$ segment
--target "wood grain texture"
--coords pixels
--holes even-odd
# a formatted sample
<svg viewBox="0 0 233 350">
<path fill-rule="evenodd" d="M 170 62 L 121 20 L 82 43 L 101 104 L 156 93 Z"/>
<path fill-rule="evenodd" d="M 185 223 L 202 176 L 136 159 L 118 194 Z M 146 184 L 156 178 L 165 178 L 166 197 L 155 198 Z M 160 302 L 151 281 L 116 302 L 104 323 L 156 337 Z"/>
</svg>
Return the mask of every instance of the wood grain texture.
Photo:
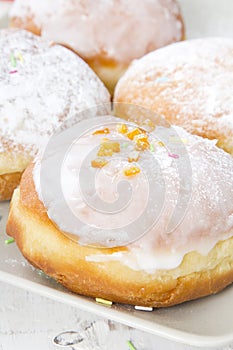
<svg viewBox="0 0 233 350">
<path fill-rule="evenodd" d="M 84 342 L 74 348 L 82 350 L 128 350 L 127 340 L 131 340 L 137 350 L 190 350 L 194 349 L 193 347 L 177 344 L 119 324 L 105 320 L 93 315 L 77 309 L 31 293 L 0 282 L 0 350 L 27 350 L 31 349 L 36 350 L 52 350 L 59 349 L 52 344 L 52 338 L 63 331 L 84 329 L 86 327 L 90 328 L 85 332 L 86 336 Z M 232 347 L 224 350 L 233 349 Z"/>
</svg>

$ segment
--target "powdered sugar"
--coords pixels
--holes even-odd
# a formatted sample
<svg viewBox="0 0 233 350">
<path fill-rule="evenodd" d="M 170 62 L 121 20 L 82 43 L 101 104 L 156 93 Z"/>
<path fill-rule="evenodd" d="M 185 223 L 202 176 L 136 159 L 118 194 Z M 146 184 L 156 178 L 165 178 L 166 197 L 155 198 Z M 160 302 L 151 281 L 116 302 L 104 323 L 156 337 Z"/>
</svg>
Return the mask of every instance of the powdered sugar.
<svg viewBox="0 0 233 350">
<path fill-rule="evenodd" d="M 78 57 L 70 51 L 58 45 L 54 46 L 38 37 L 25 31 L 8 29 L 0 31 L 1 64 L 0 91 L 0 134 L 6 145 L 17 149 L 21 146 L 34 155 L 41 146 L 45 144 L 48 138 L 61 124 L 81 111 L 99 104 L 109 102 L 109 94 L 103 85 L 87 65 Z M 0 151 L 4 152 L 7 148 L 1 143 Z"/>
<path fill-rule="evenodd" d="M 115 180 L 127 180 L 133 191 L 128 205 L 116 213 L 99 211 L 82 196 L 86 189 L 81 185 L 79 172 L 84 163 L 86 171 L 85 178 L 87 179 L 90 164 L 85 162 L 91 148 L 95 149 L 103 136 L 99 135 L 88 134 L 79 139 L 77 143 L 72 145 L 62 165 L 61 178 L 61 183 L 66 203 L 62 203 L 60 194 L 56 192 L 48 201 L 44 201 L 40 183 L 40 160 L 36 164 L 34 171 L 34 180 L 39 197 L 43 202 L 51 219 L 62 230 L 77 236 L 77 240 L 82 244 L 96 243 L 109 247 L 108 232 L 117 227 L 117 232 L 110 232 L 113 236 L 119 232 L 124 240 L 124 233 L 131 235 L 128 223 L 136 222 L 141 218 L 133 232 L 137 235 L 143 225 L 144 220 L 148 225 L 148 230 L 141 233 L 137 240 L 127 245 L 128 250 L 114 253 L 95 254 L 87 257 L 87 261 L 118 261 L 136 270 L 144 270 L 151 274 L 157 269 L 169 269 L 174 268 L 180 264 L 185 254 L 193 250 L 206 254 L 219 241 L 231 237 L 233 230 L 233 223 L 232 219 L 233 211 L 233 158 L 229 155 L 215 146 L 215 141 L 206 140 L 197 136 L 191 135 L 179 127 L 164 128 L 159 126 L 150 136 L 150 143 L 154 142 L 154 149 L 144 151 L 136 163 L 141 168 L 141 173 L 127 179 L 123 176 L 123 171 L 126 166 L 125 158 L 120 158 L 118 153 L 110 159 L 108 164 L 95 176 L 95 185 L 86 180 L 85 185 L 91 198 L 98 194 L 107 205 L 112 200 L 116 200 L 116 195 L 123 195 L 116 192 Z M 67 220 L 59 214 L 67 211 L 66 202 L 73 213 L 82 220 L 84 229 L 79 230 L 76 225 L 72 231 L 68 231 Z M 54 178 L 52 165 L 52 170 L 47 172 L 48 181 L 52 184 Z M 98 237 L 97 231 L 99 227 L 106 229 L 103 236 Z M 113 129 L 107 137 L 111 140 L 116 138 L 116 133 Z M 168 157 L 171 152 L 176 154 L 178 158 Z M 131 152 L 129 144 L 129 150 L 123 148 L 120 152 Z M 122 134 L 118 138 L 129 140 Z M 163 141 L 165 146 L 161 146 L 159 139 Z"/>
<path fill-rule="evenodd" d="M 141 59 L 134 62 L 126 73 L 119 82 L 115 94 L 115 100 L 117 101 L 134 103 L 152 109 L 166 118 L 171 123 L 177 124 L 182 126 L 190 132 L 217 139 L 226 138 L 229 146 L 229 150 L 233 149 L 233 97 L 232 93 L 233 89 L 233 40 L 224 38 L 206 38 L 204 39 L 197 39 L 174 44 L 156 51 L 147 55 Z M 167 79 L 163 81 L 158 80 L 162 77 Z"/>
<path fill-rule="evenodd" d="M 24 23 L 28 18 L 32 18 L 38 28 L 41 29 L 42 35 L 55 41 L 67 45 L 72 48 L 85 58 L 100 56 L 108 59 L 125 63 L 129 63 L 134 58 L 139 57 L 152 50 L 175 41 L 181 40 L 183 31 L 183 26 L 181 22 L 178 18 L 180 12 L 176 1 L 172 0 L 108 0 L 100 0 L 96 1 L 90 0 L 83 1 L 79 0 L 42 0 L 38 1 L 32 0 L 16 0 L 11 13 L 11 17 L 20 17 Z"/>
</svg>

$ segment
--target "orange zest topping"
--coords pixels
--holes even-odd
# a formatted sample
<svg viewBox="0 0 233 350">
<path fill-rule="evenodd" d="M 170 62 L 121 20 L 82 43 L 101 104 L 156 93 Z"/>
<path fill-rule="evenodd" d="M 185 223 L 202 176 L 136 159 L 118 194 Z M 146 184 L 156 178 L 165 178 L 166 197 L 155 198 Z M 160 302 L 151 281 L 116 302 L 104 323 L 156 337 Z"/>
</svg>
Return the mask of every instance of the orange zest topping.
<svg viewBox="0 0 233 350">
<path fill-rule="evenodd" d="M 92 160 L 91 165 L 93 168 L 101 168 L 105 166 L 105 165 L 109 162 L 103 159 L 94 159 L 96 160 Z"/>
<path fill-rule="evenodd" d="M 135 151 L 131 151 L 133 152 L 130 152 L 128 158 L 128 162 L 137 162 L 139 158 L 139 152 Z"/>
<path fill-rule="evenodd" d="M 138 135 L 136 138 L 136 150 L 140 150 L 143 151 L 149 148 L 150 146 L 150 144 L 148 140 L 148 136 L 146 135 Z"/>
<path fill-rule="evenodd" d="M 126 134 L 128 132 L 128 128 L 126 124 L 121 124 L 117 125 L 117 131 L 122 134 Z"/>
<path fill-rule="evenodd" d="M 145 132 L 144 130 L 137 128 L 136 128 L 131 131 L 127 133 L 127 137 L 131 140 L 132 140 L 136 137 L 135 136 L 142 134 L 146 133 Z"/>
<path fill-rule="evenodd" d="M 105 129 L 100 129 L 95 131 L 95 132 L 92 133 L 92 135 L 103 134 L 109 134 L 110 132 L 109 128 L 103 128 Z"/>
<path fill-rule="evenodd" d="M 124 170 L 124 175 L 130 177 L 128 176 L 133 176 L 139 173 L 140 173 L 140 168 L 136 167 L 137 166 L 133 166 L 129 168 Z"/>
<path fill-rule="evenodd" d="M 115 153 L 121 152 L 120 151 L 120 144 L 117 142 L 109 141 L 107 141 L 101 144 L 98 152 L 97 155 L 101 157 L 104 156 L 112 156 L 114 152 Z"/>
</svg>

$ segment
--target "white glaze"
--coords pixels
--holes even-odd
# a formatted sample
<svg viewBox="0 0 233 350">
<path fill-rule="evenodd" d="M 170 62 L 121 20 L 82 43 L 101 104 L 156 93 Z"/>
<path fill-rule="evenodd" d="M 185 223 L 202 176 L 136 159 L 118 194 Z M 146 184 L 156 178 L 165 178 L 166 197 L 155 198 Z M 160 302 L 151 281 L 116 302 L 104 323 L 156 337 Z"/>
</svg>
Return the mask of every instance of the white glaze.
<svg viewBox="0 0 233 350">
<path fill-rule="evenodd" d="M 38 28 L 42 29 L 42 35 L 59 43 L 67 45 L 79 53 L 82 57 L 87 58 L 98 56 L 125 63 L 129 63 L 134 58 L 140 57 L 148 52 L 172 42 L 181 40 L 182 34 L 182 23 L 176 18 L 179 13 L 179 8 L 174 0 L 104 0 L 98 0 L 97 2 L 93 0 L 56 0 L 42 0 L 38 1 L 32 0 L 16 0 L 11 13 L 11 17 L 19 17 L 24 21 L 28 18 L 32 18 Z"/>
<path fill-rule="evenodd" d="M 86 63 L 70 51 L 58 45 L 52 46 L 46 41 L 25 31 L 8 29 L 0 31 L 1 64 L 0 97 L 0 135 L 1 139 L 0 146 L 0 152 L 7 152 L 9 145 L 17 152 L 21 146 L 33 156 L 47 141 L 49 136 L 64 122 L 73 117 L 79 119 L 79 112 L 102 103 L 108 103 L 110 98 L 106 89 Z M 10 61 L 11 54 L 15 57 L 15 65 Z M 10 74 L 13 70 L 17 73 Z"/>
<path fill-rule="evenodd" d="M 73 234 L 78 235 L 80 244 L 90 244 L 94 241 L 109 246 L 108 237 L 109 229 L 119 227 L 120 239 L 124 240 L 126 235 L 125 226 L 127 222 L 137 219 L 146 206 L 149 197 L 148 190 L 148 179 L 145 171 L 148 164 L 149 155 L 153 154 L 155 162 L 152 166 L 153 173 L 148 176 L 155 176 L 158 163 L 162 173 L 155 181 L 161 185 L 165 181 L 165 199 L 158 195 L 147 211 L 146 217 L 149 221 L 153 213 L 153 209 L 163 200 L 163 209 L 158 219 L 146 234 L 136 241 L 128 245 L 128 251 L 118 252 L 111 254 L 97 254 L 85 257 L 89 261 L 118 261 L 136 270 L 144 270 L 151 274 L 157 269 L 170 269 L 178 266 L 186 253 L 195 250 L 203 254 L 208 253 L 218 241 L 228 238 L 232 235 L 233 223 L 233 157 L 216 147 L 214 142 L 191 135 L 179 127 L 174 127 L 169 129 L 158 128 L 150 136 L 150 141 L 159 135 L 165 134 L 170 137 L 179 136 L 187 142 L 175 146 L 180 159 L 176 160 L 168 156 L 174 142 L 163 147 L 155 144 L 155 152 L 145 151 L 140 157 L 137 163 L 141 170 L 140 174 L 127 178 L 128 183 L 133 187 L 133 199 L 128 207 L 119 214 L 110 215 L 106 212 L 100 213 L 92 209 L 80 194 L 79 179 L 79 172 L 81 164 L 91 149 L 96 147 L 103 135 L 92 135 L 88 133 L 77 141 L 70 149 L 64 160 L 61 175 L 61 181 L 63 193 L 70 208 L 85 224 L 83 229 L 78 232 L 74 229 Z M 126 163 L 118 154 L 110 159 L 108 164 L 100 170 L 95 182 L 96 190 L 105 202 L 110 202 L 116 198 L 116 189 L 115 184 L 121 179 Z M 67 231 L 67 224 L 60 214 L 65 209 L 59 198 L 52 198 L 48 203 L 44 203 L 50 217 L 58 226 L 62 230 Z M 177 200 L 181 206 L 184 214 L 172 231 L 168 229 L 168 224 L 177 204 Z M 40 186 L 40 162 L 39 159 L 34 169 L 34 181 L 39 197 L 43 201 Z M 178 201 L 179 191 L 189 194 L 189 200 L 186 207 L 184 197 Z M 125 136 L 117 134 L 114 130 L 107 137 L 111 139 L 122 138 L 128 140 Z M 182 184 L 182 176 L 185 180 L 189 175 L 191 183 L 191 189 L 186 182 L 186 188 Z M 96 237 L 95 228 L 106 229 L 102 236 Z M 183 175 L 179 174 L 177 170 L 177 161 L 181 164 Z M 60 206 L 60 212 L 53 209 Z M 121 152 L 127 152 L 123 147 Z"/>
</svg>

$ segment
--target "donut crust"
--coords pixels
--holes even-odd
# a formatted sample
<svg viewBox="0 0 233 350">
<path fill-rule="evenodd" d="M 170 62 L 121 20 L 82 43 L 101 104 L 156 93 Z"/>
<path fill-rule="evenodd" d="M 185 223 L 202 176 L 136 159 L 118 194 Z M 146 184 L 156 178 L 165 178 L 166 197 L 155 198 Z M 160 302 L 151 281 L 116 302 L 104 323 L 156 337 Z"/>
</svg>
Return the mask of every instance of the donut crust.
<svg viewBox="0 0 233 350">
<path fill-rule="evenodd" d="M 231 116 L 232 104 L 231 96 L 231 89 L 226 81 L 226 77 L 232 80 L 232 60 L 233 40 L 226 38 L 212 38 L 193 39 L 173 44 L 146 55 L 131 65 L 116 86 L 114 97 L 117 116 L 127 119 L 132 119 L 137 122 L 137 117 L 132 116 L 131 105 L 140 106 L 156 113 L 170 125 L 177 125 L 182 127 L 190 133 L 212 140 L 216 140 L 218 146 L 233 156 L 233 132 Z M 217 103 L 209 101 L 215 93 Z M 222 77 L 216 80 L 216 87 L 213 82 L 215 75 Z M 189 51 L 195 58 L 194 62 L 190 61 Z M 229 116 L 229 122 L 223 122 L 222 118 Z M 219 51 L 224 59 L 218 57 Z M 152 119 L 156 125 L 155 115 Z M 166 79 L 160 83 L 159 79 Z M 172 56 L 173 60 L 169 61 Z"/>
<path fill-rule="evenodd" d="M 4 174 L 0 175 L 0 201 L 3 201 L 8 200 L 11 198 L 15 188 L 19 185 L 22 174 L 22 172 L 16 172 L 12 173 Z"/>
<path fill-rule="evenodd" d="M 63 234 L 48 217 L 45 208 L 39 199 L 35 189 L 32 175 L 33 164 L 23 173 L 20 188 L 16 189 L 13 195 L 7 227 L 7 233 L 14 238 L 23 255 L 31 264 L 40 269 L 67 288 L 73 292 L 95 298 L 99 297 L 116 302 L 128 304 L 155 307 L 166 307 L 202 297 L 219 292 L 233 281 L 233 260 L 232 256 L 233 244 L 233 237 L 224 241 L 218 242 L 206 257 L 194 251 L 186 254 L 180 266 L 171 270 L 158 270 L 153 274 L 149 274 L 144 271 L 135 271 L 124 265 L 120 261 L 92 262 L 86 260 L 86 256 L 96 254 L 109 254 L 122 250 L 127 251 L 127 247 L 103 249 L 81 246 Z"/>
</svg>

